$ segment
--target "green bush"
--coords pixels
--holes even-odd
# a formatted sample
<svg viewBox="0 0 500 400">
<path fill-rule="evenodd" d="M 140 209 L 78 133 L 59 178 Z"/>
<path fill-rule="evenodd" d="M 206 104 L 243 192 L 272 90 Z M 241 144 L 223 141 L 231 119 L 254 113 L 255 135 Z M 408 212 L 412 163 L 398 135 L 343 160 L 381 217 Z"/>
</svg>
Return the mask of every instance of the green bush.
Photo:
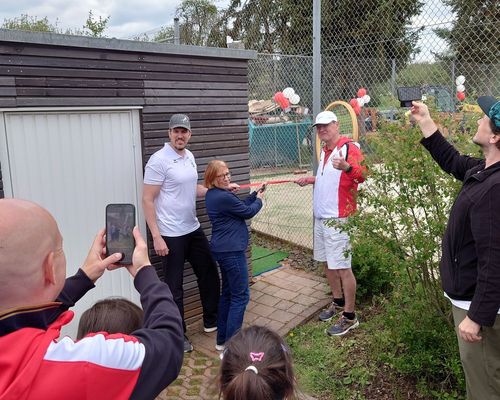
<svg viewBox="0 0 500 400">
<path fill-rule="evenodd" d="M 464 393 L 465 385 L 459 354 L 457 340 L 453 327 L 423 299 L 425 295 L 418 285 L 416 291 L 404 284 L 400 284 L 395 290 L 392 297 L 384 303 L 384 313 L 378 315 L 368 322 L 374 330 L 378 328 L 382 334 L 374 336 L 373 345 L 379 361 L 390 365 L 399 372 L 415 377 L 419 383 L 419 387 L 421 391 L 436 398 L 447 398 L 441 396 L 454 395 L 456 399 L 461 398 L 461 393 Z"/>
<path fill-rule="evenodd" d="M 352 268 L 357 280 L 357 290 L 356 295 L 358 301 L 366 301 L 373 297 L 373 296 L 390 293 L 394 282 L 394 267 L 397 263 L 397 259 L 394 257 L 394 253 L 386 251 L 383 246 L 380 246 L 380 242 L 371 240 L 366 237 L 355 237 L 352 241 Z"/>
</svg>

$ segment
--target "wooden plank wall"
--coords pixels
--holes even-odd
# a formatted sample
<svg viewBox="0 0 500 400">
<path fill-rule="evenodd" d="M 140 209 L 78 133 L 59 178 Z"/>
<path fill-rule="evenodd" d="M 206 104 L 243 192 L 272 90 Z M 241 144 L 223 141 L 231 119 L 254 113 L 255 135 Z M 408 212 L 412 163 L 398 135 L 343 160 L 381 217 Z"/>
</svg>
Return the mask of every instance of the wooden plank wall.
<svg viewBox="0 0 500 400">
<path fill-rule="evenodd" d="M 175 113 L 186 113 L 191 117 L 193 132 L 189 147 L 196 157 L 201 183 L 207 162 L 214 158 L 221 158 L 228 162 L 233 174 L 233 181 L 243 183 L 249 181 L 248 136 L 248 94 L 247 61 L 239 59 L 183 56 L 153 53 L 137 53 L 97 49 L 83 49 L 59 46 L 40 45 L 0 42 L 0 108 L 11 107 L 123 106 L 142 106 L 141 121 L 144 166 L 152 153 L 161 148 L 166 141 L 169 117 Z M 187 322 L 193 322 L 202 313 L 195 276 L 190 268 L 185 271 L 185 306 Z M 202 201 L 197 202 L 198 217 L 206 233 L 210 235 L 210 226 Z M 160 259 L 151 253 L 153 262 L 161 276 Z M 3 188 L 0 175 L 0 196 L 3 197 Z"/>
</svg>

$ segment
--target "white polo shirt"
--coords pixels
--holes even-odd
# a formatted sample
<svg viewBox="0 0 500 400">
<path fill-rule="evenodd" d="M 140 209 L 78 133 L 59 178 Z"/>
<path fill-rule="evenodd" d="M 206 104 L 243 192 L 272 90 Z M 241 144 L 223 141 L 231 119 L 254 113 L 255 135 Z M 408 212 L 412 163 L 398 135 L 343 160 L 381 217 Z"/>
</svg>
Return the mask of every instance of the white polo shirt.
<svg viewBox="0 0 500 400">
<path fill-rule="evenodd" d="M 200 224 L 196 216 L 196 192 L 198 176 L 196 163 L 193 154 L 185 148 L 185 153 L 182 157 L 171 147 L 169 143 L 165 143 L 164 147 L 151 156 L 145 168 L 144 180 L 145 184 L 161 186 L 161 190 L 155 201 L 155 207 L 159 231 L 162 236 L 178 237 L 192 232 L 198 228 Z"/>
</svg>

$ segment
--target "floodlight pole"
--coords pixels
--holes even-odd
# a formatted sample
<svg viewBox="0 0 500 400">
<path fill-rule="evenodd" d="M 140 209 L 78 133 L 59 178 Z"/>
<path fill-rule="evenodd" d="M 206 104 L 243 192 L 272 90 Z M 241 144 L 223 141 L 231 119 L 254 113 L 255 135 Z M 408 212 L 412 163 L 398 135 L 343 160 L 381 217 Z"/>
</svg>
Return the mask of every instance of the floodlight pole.
<svg viewBox="0 0 500 400">
<path fill-rule="evenodd" d="M 313 118 L 321 111 L 321 0 L 313 0 Z M 314 128 L 312 133 L 313 155 L 313 174 L 317 170 L 318 164 L 317 160 L 318 156 L 316 153 L 316 136 Z"/>
</svg>

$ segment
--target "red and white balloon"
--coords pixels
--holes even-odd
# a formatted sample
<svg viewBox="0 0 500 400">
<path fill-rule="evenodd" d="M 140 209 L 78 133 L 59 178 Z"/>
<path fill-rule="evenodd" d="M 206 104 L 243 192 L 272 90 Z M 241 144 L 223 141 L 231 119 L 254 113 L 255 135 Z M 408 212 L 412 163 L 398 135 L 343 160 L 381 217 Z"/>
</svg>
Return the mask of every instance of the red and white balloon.
<svg viewBox="0 0 500 400">
<path fill-rule="evenodd" d="M 455 81 L 456 85 L 456 96 L 459 101 L 463 101 L 465 98 L 466 97 L 465 92 L 465 88 L 464 84 L 465 82 L 465 78 L 463 75 L 459 75 L 456 79 Z"/>
<path fill-rule="evenodd" d="M 295 105 L 299 104 L 300 100 L 300 96 L 296 93 L 294 89 L 290 87 L 287 87 L 281 92 L 276 93 L 273 98 L 276 103 L 286 112 L 290 112 L 290 105 Z"/>
<path fill-rule="evenodd" d="M 365 88 L 359 88 L 357 92 L 357 98 L 355 98 L 351 99 L 349 103 L 353 109 L 356 115 L 359 115 L 361 111 L 361 108 L 370 102 L 371 98 L 370 97 L 367 93 L 367 89 Z"/>
</svg>

